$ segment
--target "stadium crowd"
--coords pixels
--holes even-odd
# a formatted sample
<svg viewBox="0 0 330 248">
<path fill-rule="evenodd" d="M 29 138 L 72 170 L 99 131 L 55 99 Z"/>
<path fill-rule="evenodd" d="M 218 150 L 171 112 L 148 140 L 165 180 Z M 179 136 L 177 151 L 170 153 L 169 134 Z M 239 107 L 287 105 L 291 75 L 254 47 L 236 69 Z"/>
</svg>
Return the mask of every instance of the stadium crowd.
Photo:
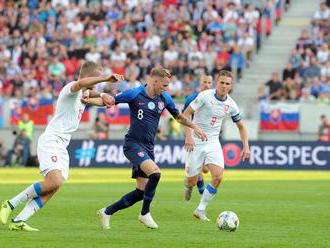
<svg viewBox="0 0 330 248">
<path fill-rule="evenodd" d="M 322 104 L 330 104 L 330 53 L 329 49 L 330 43 L 330 10 L 325 1 L 321 1 L 319 10 L 315 12 L 312 18 L 310 30 L 303 30 L 296 43 L 296 47 L 292 49 L 288 63 L 283 70 L 281 77 L 278 73 L 274 72 L 270 80 L 259 88 L 258 97 L 259 101 L 268 100 L 272 101 L 285 100 L 291 100 L 303 102 L 318 102 Z"/>
<path fill-rule="evenodd" d="M 115 93 L 140 84 L 145 78 L 152 67 L 159 64 L 169 68 L 175 75 L 170 86 L 172 96 L 187 95 L 195 89 L 198 75 L 204 72 L 213 74 L 224 68 L 231 69 L 240 77 L 244 67 L 250 64 L 254 51 L 260 48 L 262 32 L 262 26 L 265 26 L 263 33 L 271 34 L 272 17 L 279 21 L 280 11 L 274 11 L 280 7 L 281 0 L 263 1 L 250 0 L 198 1 L 185 1 L 167 0 L 161 1 L 143 0 L 75 0 L 52 1 L 38 0 L 25 0 L 21 1 L 0 1 L 0 84 L 2 96 L 19 98 L 38 95 L 47 98 L 56 97 L 65 83 L 73 79 L 82 60 L 89 60 L 101 63 L 109 71 L 125 75 L 127 81 L 122 82 L 119 86 L 112 88 L 108 85 L 102 85 L 100 90 Z"/>
</svg>

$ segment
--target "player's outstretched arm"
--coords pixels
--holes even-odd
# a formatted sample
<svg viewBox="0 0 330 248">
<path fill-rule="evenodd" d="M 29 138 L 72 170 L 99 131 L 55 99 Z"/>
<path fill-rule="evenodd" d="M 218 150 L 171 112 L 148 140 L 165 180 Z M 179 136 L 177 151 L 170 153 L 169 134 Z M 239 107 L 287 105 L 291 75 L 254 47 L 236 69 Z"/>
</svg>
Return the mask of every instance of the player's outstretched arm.
<svg viewBox="0 0 330 248">
<path fill-rule="evenodd" d="M 89 90 L 85 90 L 83 93 L 83 95 L 81 101 L 86 104 L 100 106 L 104 106 L 111 107 L 115 104 L 115 100 L 112 96 L 105 93 L 101 93 L 94 91 Z M 96 96 L 99 95 L 98 97 Z"/>
<path fill-rule="evenodd" d="M 103 82 L 107 82 L 114 83 L 119 82 L 119 81 L 124 79 L 125 78 L 121 75 L 117 74 L 111 74 L 107 76 L 93 77 L 88 77 L 80 79 L 73 84 L 72 84 L 71 88 L 71 92 L 76 92 L 83 88 L 87 88 L 99 83 Z"/>
<path fill-rule="evenodd" d="M 187 152 L 193 151 L 195 144 L 195 143 L 192 137 L 191 130 L 189 127 L 185 126 L 184 128 L 185 136 L 185 143 L 184 145 Z M 189 120 L 192 120 L 192 116 L 194 112 L 194 111 L 190 106 L 186 107 L 184 113 L 183 111 L 183 115 Z"/>
<path fill-rule="evenodd" d="M 192 128 L 194 131 L 195 135 L 203 141 L 205 141 L 207 140 L 207 136 L 206 135 L 198 126 L 194 124 L 183 114 L 179 114 L 173 117 L 181 124 L 188 127 Z M 188 107 L 187 109 L 191 108 L 192 107 Z"/>
<path fill-rule="evenodd" d="M 100 97 L 93 97 L 95 98 L 90 98 L 86 101 L 82 100 L 85 104 L 97 106 L 105 106 L 105 105 L 102 98 Z"/>
<path fill-rule="evenodd" d="M 243 121 L 241 120 L 237 122 L 236 123 L 237 127 L 238 127 L 241 139 L 243 146 L 242 155 L 242 159 L 243 161 L 249 159 L 250 155 L 250 152 L 248 140 L 248 136 L 246 127 Z"/>
</svg>

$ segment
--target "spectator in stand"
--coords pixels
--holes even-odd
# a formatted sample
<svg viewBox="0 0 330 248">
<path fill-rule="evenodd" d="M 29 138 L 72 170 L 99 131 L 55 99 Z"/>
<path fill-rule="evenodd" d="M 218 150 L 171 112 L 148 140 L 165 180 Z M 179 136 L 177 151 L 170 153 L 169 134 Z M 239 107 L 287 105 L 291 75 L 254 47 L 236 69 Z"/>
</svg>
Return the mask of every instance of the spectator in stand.
<svg viewBox="0 0 330 248">
<path fill-rule="evenodd" d="M 301 90 L 302 94 L 300 100 L 301 103 L 311 103 L 315 102 L 316 98 L 312 95 L 311 94 L 310 89 L 308 88 L 304 88 Z"/>
<path fill-rule="evenodd" d="M 319 126 L 318 133 L 318 140 L 324 142 L 330 142 L 330 122 L 327 118 L 326 115 L 321 115 L 320 118 L 320 122 L 321 122 Z"/>
<path fill-rule="evenodd" d="M 326 2 L 325 1 L 321 1 L 320 4 L 320 9 L 314 13 L 313 20 L 318 22 L 321 28 L 329 26 L 330 22 L 330 10 L 326 4 Z"/>
<path fill-rule="evenodd" d="M 94 127 L 94 131 L 93 138 L 97 140 L 104 139 L 108 139 L 109 127 L 109 125 L 106 119 L 106 117 L 104 113 L 99 113 L 95 120 Z"/>
<path fill-rule="evenodd" d="M 32 143 L 33 138 L 34 122 L 31 120 L 30 119 L 29 114 L 25 113 L 23 115 L 22 121 L 21 119 L 18 123 L 18 129 L 21 133 L 23 130 L 25 131 L 27 136 L 30 140 Z"/>
<path fill-rule="evenodd" d="M 242 52 L 243 52 L 246 63 L 246 65 L 248 68 L 252 60 L 252 56 L 254 51 L 254 41 L 252 37 L 251 37 L 246 31 L 240 39 L 239 38 L 238 45 L 242 47 Z"/>
<path fill-rule="evenodd" d="M 311 85 L 310 89 L 311 95 L 312 95 L 317 98 L 318 98 L 318 97 L 322 90 L 322 84 L 320 82 L 318 77 L 314 77 L 311 83 Z"/>
<path fill-rule="evenodd" d="M 11 149 L 7 152 L 5 164 L 9 166 L 13 165 L 13 158 L 15 158 L 15 164 L 26 166 L 29 158 L 30 156 L 30 145 L 31 141 L 30 140 L 27 136 L 26 132 L 23 128 L 16 137 L 12 149 Z M 18 133 L 14 132 L 13 134 L 15 135 Z"/>
<path fill-rule="evenodd" d="M 172 76 L 171 80 L 169 84 L 169 91 L 168 89 L 169 94 L 173 97 L 179 97 L 183 95 L 183 87 L 182 83 L 176 76 Z"/>
<path fill-rule="evenodd" d="M 283 90 L 283 86 L 281 81 L 279 79 L 279 75 L 277 72 L 273 72 L 272 75 L 271 80 L 270 80 L 264 85 L 268 87 L 269 94 L 268 95 L 268 99 L 271 100 L 280 100 L 282 95 Z"/>
<path fill-rule="evenodd" d="M 283 70 L 282 79 L 284 82 L 287 78 L 294 79 L 296 75 L 296 70 L 293 68 L 291 63 L 288 63 L 285 69 Z"/>
</svg>

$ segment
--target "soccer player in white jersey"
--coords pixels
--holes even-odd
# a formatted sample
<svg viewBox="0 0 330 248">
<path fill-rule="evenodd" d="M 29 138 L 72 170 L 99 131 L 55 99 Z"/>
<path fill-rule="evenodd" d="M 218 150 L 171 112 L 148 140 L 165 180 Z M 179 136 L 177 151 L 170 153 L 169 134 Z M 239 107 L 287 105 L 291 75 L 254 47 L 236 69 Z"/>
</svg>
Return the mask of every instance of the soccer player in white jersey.
<svg viewBox="0 0 330 248">
<path fill-rule="evenodd" d="M 223 119 L 230 116 L 237 125 L 243 145 L 242 156 L 243 161 L 249 158 L 250 154 L 247 131 L 240 114 L 238 107 L 232 98 L 228 94 L 232 88 L 233 80 L 232 72 L 221 70 L 216 79 L 216 89 L 212 89 L 206 90 L 200 93 L 195 100 L 191 102 L 188 108 L 184 111 L 184 115 L 189 119 L 194 114 L 193 122 L 201 128 L 206 134 L 208 138 L 207 142 L 201 142 L 194 136 L 192 136 L 193 143 L 191 149 L 187 154 L 185 167 L 186 171 L 185 188 L 191 191 L 196 184 L 198 176 L 204 165 L 208 167 L 211 174 L 211 180 L 202 194 L 200 202 L 193 214 L 195 217 L 205 221 L 209 221 L 206 215 L 206 208 L 209 203 L 217 193 L 217 189 L 222 180 L 224 171 L 224 160 L 221 145 L 219 141 L 219 135 Z M 185 134 L 191 136 L 191 131 Z"/>
<path fill-rule="evenodd" d="M 193 100 L 197 97 L 199 93 L 205 90 L 211 89 L 213 86 L 213 77 L 210 75 L 202 74 L 200 77 L 200 81 L 199 92 L 194 92 L 190 95 L 187 98 L 185 102 L 182 111 L 183 113 L 185 110 Z M 203 173 L 208 173 L 209 169 L 205 166 L 204 165 L 202 171 L 199 175 L 197 181 L 197 187 L 200 194 L 203 194 L 204 189 L 205 190 Z M 191 136 L 192 135 L 185 135 L 185 150 L 188 152 L 192 150 L 194 146 L 194 142 Z M 192 192 L 192 188 L 189 188 L 189 190 L 185 190 L 185 200 L 188 201 L 191 199 Z M 190 132 L 190 128 L 186 127 L 184 127 L 185 133 Z"/>
<path fill-rule="evenodd" d="M 0 211 L 0 223 L 6 224 L 14 208 L 23 202 L 27 202 L 23 209 L 12 221 L 9 225 L 9 230 L 26 231 L 38 231 L 38 229 L 30 227 L 26 222 L 29 218 L 45 205 L 48 200 L 49 200 L 68 178 L 69 170 L 69 156 L 66 148 L 71 140 L 71 133 L 77 130 L 86 105 L 81 100 L 84 93 L 94 85 L 101 82 L 116 82 L 124 78 L 115 74 L 107 76 L 100 76 L 101 72 L 101 67 L 95 63 L 87 61 L 82 66 L 80 72 L 78 81 L 74 81 L 67 84 L 61 91 L 57 101 L 56 111 L 54 116 L 47 126 L 45 131 L 38 139 L 37 153 L 40 164 L 40 170 L 45 179 L 41 182 L 37 182 L 29 186 L 24 190 L 13 198 L 2 203 Z"/>
</svg>

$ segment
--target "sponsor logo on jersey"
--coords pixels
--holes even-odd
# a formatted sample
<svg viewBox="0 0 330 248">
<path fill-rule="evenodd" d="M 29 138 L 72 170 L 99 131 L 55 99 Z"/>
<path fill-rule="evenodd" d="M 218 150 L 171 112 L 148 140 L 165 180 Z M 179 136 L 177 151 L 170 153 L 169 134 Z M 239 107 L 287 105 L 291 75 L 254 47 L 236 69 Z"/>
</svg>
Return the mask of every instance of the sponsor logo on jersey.
<svg viewBox="0 0 330 248">
<path fill-rule="evenodd" d="M 142 152 L 138 152 L 137 155 L 142 158 L 143 156 L 144 158 L 144 153 L 141 151 Z"/>
<path fill-rule="evenodd" d="M 163 110 L 164 108 L 164 103 L 165 102 L 162 101 L 158 102 L 158 106 L 159 110 Z"/>
<path fill-rule="evenodd" d="M 143 102 L 138 102 L 139 107 L 140 106 L 145 105 L 145 103 Z"/>
<path fill-rule="evenodd" d="M 155 108 L 156 107 L 154 102 L 150 102 L 148 103 L 148 107 L 150 110 L 154 110 Z"/>
<path fill-rule="evenodd" d="M 52 162 L 56 163 L 57 161 L 58 160 L 56 155 L 52 156 L 51 157 Z"/>
<path fill-rule="evenodd" d="M 220 105 L 220 103 L 212 101 L 209 103 L 214 106 Z"/>
</svg>

